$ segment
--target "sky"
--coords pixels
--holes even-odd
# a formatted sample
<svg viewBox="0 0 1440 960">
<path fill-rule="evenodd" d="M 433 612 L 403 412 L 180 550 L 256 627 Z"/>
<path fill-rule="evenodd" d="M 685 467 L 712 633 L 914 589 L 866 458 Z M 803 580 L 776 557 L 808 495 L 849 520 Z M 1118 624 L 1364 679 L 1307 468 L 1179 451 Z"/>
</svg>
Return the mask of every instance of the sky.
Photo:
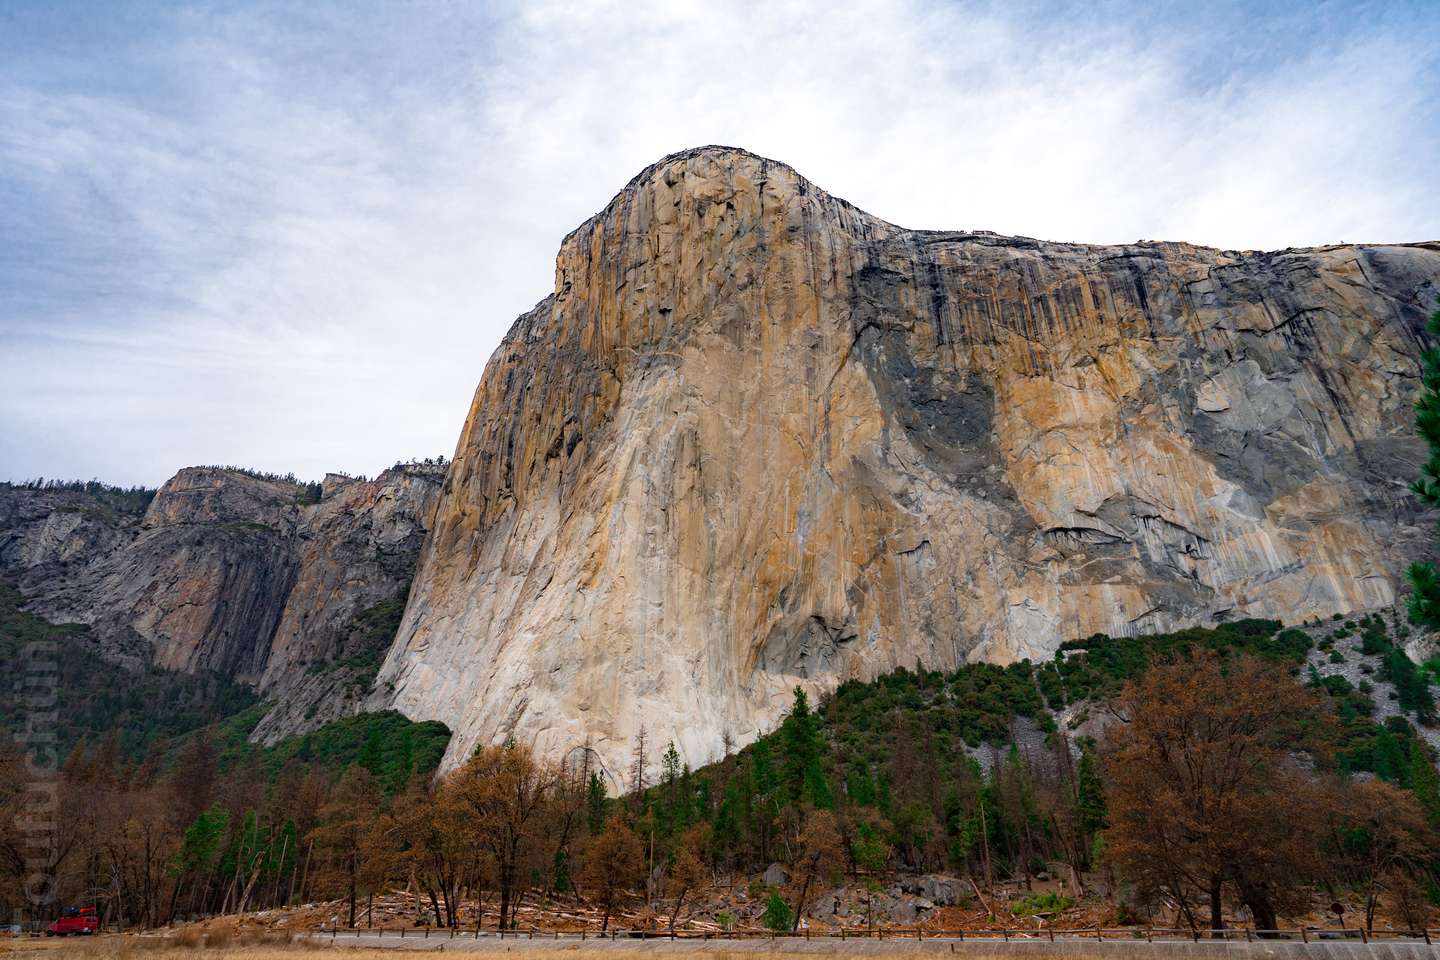
<svg viewBox="0 0 1440 960">
<path fill-rule="evenodd" d="M 1440 239 L 1440 3 L 1179 3 L 724 2 L 494 3 L 437 0 L 195 4 L 0 0 L 0 479 L 61 478 L 156 486 L 186 464 L 235 464 L 316 479 L 331 469 L 372 475 L 397 460 L 451 453 L 485 362 L 515 317 L 551 292 L 558 243 L 651 161 L 685 147 L 722 142 L 785 161 L 822 187 L 895 224 L 1104 243 L 1176 239 L 1234 249 Z"/>
</svg>

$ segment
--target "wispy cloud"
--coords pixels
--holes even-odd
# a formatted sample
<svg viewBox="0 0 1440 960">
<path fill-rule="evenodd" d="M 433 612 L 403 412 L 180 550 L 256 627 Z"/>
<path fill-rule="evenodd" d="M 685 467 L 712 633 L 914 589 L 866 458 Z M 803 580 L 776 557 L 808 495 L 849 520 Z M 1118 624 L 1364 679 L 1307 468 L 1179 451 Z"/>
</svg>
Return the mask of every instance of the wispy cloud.
<svg viewBox="0 0 1440 960">
<path fill-rule="evenodd" d="M 1412 240 L 1440 236 L 1437 28 L 1422 6 L 1337 3 L 1295 13 L 1236 7 L 894 3 L 353 4 L 95 8 L 87 17 L 0 11 L 0 351 L 0 476 L 67 475 L 156 482 L 187 462 L 241 462 L 313 476 L 330 467 L 372 472 L 395 458 L 450 450 L 482 365 L 513 317 L 549 291 L 557 242 L 641 167 L 673 149 L 709 142 L 733 143 L 789 162 L 820 184 L 882 217 L 911 226 L 983 228 L 1065 240 L 1183 239 L 1229 247 L 1269 248 L 1346 240 Z"/>
</svg>

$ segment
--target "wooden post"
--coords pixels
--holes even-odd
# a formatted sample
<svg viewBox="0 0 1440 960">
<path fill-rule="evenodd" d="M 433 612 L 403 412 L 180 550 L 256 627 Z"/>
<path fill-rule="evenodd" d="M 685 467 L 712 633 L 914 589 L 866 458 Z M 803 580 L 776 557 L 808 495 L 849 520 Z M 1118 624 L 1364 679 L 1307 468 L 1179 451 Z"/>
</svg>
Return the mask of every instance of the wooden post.
<svg viewBox="0 0 1440 960">
<path fill-rule="evenodd" d="M 1308 932 L 1306 927 L 1302 925 L 1300 929 L 1302 936 L 1302 942 L 1308 943 Z"/>
<path fill-rule="evenodd" d="M 1362 927 L 1360 931 L 1362 942 L 1368 944 L 1368 936 L 1366 928 Z"/>
</svg>

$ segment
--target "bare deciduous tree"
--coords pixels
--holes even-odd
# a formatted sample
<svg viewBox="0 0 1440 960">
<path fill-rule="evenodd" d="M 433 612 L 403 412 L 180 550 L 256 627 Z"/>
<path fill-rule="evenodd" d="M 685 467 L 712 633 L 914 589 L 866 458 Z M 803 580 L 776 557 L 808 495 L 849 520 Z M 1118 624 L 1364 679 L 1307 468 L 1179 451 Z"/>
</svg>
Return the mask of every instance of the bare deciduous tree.
<svg viewBox="0 0 1440 960">
<path fill-rule="evenodd" d="M 592 893 L 602 901 L 604 909 L 601 932 L 608 930 L 608 923 L 613 911 L 616 894 L 639 882 L 644 866 L 644 850 L 640 839 L 619 815 L 615 815 L 607 822 L 604 832 L 593 840 L 584 858 L 583 876 Z"/>
<path fill-rule="evenodd" d="M 542 814 L 556 780 L 556 772 L 549 766 L 537 762 L 528 746 L 509 742 L 505 745 L 482 748 L 462 767 L 449 777 L 442 788 L 446 805 L 451 807 L 461 816 L 476 845 L 494 858 L 500 897 L 500 928 L 506 929 L 513 925 L 516 887 L 521 860 L 538 844 Z"/>
<path fill-rule="evenodd" d="M 1196 924 L 1188 905 L 1196 891 L 1208 899 L 1210 928 L 1223 927 L 1223 890 L 1228 883 L 1251 912 L 1258 929 L 1275 929 L 1278 912 L 1290 906 L 1305 881 L 1317 873 L 1316 836 L 1321 805 L 1317 784 L 1296 765 L 1294 755 L 1326 721 L 1318 696 L 1300 685 L 1279 665 L 1249 656 L 1226 661 L 1207 651 L 1190 658 L 1157 665 L 1125 687 L 1113 706 L 1119 720 L 1106 735 L 1105 764 L 1110 784 L 1110 828 L 1105 837 L 1112 861 L 1144 891 L 1168 894 Z"/>
</svg>

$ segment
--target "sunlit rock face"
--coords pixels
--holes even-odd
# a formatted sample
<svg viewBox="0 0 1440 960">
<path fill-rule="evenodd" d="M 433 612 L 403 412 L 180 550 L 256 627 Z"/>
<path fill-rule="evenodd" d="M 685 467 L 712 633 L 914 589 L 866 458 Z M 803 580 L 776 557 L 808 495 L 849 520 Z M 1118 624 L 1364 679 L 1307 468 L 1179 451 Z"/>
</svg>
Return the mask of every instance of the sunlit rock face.
<svg viewBox="0 0 1440 960">
<path fill-rule="evenodd" d="M 653 744 L 672 739 L 692 765 L 717 757 L 726 731 L 741 743 L 777 721 L 797 683 L 817 691 L 905 666 L 1048 657 L 1062 641 L 1099 632 L 1124 635 L 1251 615 L 1293 620 L 1391 604 L 1428 527 L 1405 487 L 1421 454 L 1409 422 L 1425 319 L 1440 290 L 1440 245 L 1346 246 L 1249 254 L 1166 242 L 1107 247 L 896 227 L 826 194 L 784 165 L 733 149 L 702 147 L 652 165 L 560 246 L 554 293 L 518 320 L 482 375 L 421 561 L 404 622 L 379 679 L 401 711 L 452 725 L 451 764 L 481 743 L 517 736 L 556 756 L 590 739 L 613 773 L 625 766 L 631 738 L 643 724 Z"/>
</svg>

